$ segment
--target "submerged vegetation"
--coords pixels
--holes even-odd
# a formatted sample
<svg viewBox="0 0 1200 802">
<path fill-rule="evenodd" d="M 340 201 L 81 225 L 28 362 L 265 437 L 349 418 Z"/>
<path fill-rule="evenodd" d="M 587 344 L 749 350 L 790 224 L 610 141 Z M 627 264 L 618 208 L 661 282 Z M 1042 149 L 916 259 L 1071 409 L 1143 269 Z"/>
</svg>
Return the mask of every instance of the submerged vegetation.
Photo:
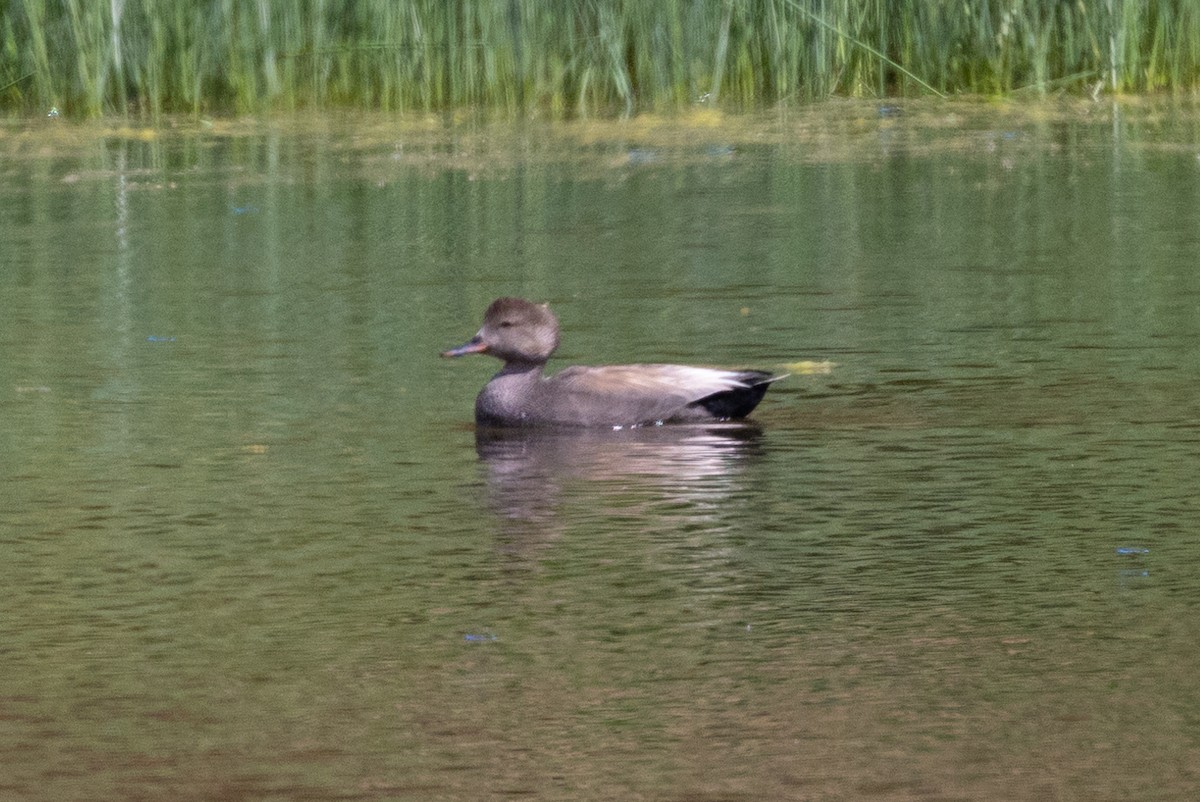
<svg viewBox="0 0 1200 802">
<path fill-rule="evenodd" d="M 833 95 L 868 96 L 956 93 L 1190 91 L 1200 86 L 1200 4 L 1190 0 L 602 0 L 447 2 L 443 0 L 211 0 L 169 3 L 152 0 L 0 0 L 0 107 L 16 114 L 58 107 L 78 115 L 235 112 L 336 107 L 426 111 L 467 107 L 567 115 L 675 108 L 703 102 L 748 106 Z"/>
</svg>

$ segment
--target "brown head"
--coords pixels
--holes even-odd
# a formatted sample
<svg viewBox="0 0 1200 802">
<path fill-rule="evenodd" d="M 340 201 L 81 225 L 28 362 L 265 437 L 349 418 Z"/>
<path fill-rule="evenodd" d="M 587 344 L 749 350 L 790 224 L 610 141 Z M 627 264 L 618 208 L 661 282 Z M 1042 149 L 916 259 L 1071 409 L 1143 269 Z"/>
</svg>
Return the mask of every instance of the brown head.
<svg viewBox="0 0 1200 802">
<path fill-rule="evenodd" d="M 559 345 L 559 326 L 556 318 L 546 305 L 533 303 L 524 299 L 509 297 L 494 300 L 485 313 L 483 324 L 478 333 L 467 343 L 442 353 L 442 357 L 456 357 L 474 353 L 487 353 L 505 362 L 532 363 L 545 363 Z"/>
</svg>

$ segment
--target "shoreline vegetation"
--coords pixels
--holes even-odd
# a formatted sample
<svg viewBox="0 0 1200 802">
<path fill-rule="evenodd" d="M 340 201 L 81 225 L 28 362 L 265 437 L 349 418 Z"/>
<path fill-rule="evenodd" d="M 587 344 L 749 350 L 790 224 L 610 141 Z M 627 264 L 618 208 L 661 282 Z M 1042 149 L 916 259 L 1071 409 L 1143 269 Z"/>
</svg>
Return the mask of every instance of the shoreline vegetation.
<svg viewBox="0 0 1200 802">
<path fill-rule="evenodd" d="M 1155 93 L 1193 94 L 1200 86 L 1200 5 L 1191 0 L 638 0 L 570 0 L 558 3 L 512 0 L 472 3 L 431 0 L 228 0 L 165 4 L 154 0 L 8 0 L 0 20 L 0 113 L 14 116 L 63 112 L 73 117 L 244 114 L 336 109 L 428 113 L 470 108 L 504 115 L 561 118 L 667 113 L 700 105 L 743 110 L 841 96 L 860 98 Z"/>
<path fill-rule="evenodd" d="M 220 141 L 234 147 L 291 147 L 316 140 L 324 151 L 337 151 L 347 172 L 383 184 L 415 167 L 431 174 L 455 170 L 469 177 L 510 174 L 530 165 L 572 162 L 580 174 L 608 177 L 643 168 L 721 163 L 762 147 L 776 148 L 784 159 L 827 165 L 874 160 L 888 154 L 929 156 L 986 150 L 1006 161 L 1031 150 L 1088 142 L 1090 147 L 1134 146 L 1140 153 L 1188 153 L 1200 164 L 1195 144 L 1200 126 L 1200 101 L 1164 95 L 1127 95 L 1110 99 L 1064 95 L 1049 98 L 985 99 L 979 97 L 880 99 L 837 98 L 732 114 L 711 107 L 690 107 L 678 112 L 567 119 L 513 119 L 469 109 L 449 113 L 406 114 L 338 109 L 234 115 L 165 115 L 155 120 L 113 116 L 85 118 L 35 116 L 0 121 L 0 156 L 16 163 L 70 157 L 82 160 L 63 175 L 84 178 L 112 177 L 121 173 L 120 160 L 139 151 L 154 163 L 169 164 L 168 152 L 201 152 Z"/>
</svg>

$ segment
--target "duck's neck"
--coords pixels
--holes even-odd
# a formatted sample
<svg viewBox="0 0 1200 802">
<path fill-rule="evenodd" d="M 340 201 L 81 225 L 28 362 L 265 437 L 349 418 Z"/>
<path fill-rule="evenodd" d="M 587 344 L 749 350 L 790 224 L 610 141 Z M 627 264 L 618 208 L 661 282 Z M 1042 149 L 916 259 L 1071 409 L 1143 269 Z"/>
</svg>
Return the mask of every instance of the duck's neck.
<svg viewBox="0 0 1200 802">
<path fill-rule="evenodd" d="M 504 376 L 522 377 L 524 380 L 532 382 L 541 377 L 543 371 L 545 366 L 545 362 L 510 361 L 505 363 L 500 371 L 495 375 L 494 379 Z"/>
</svg>

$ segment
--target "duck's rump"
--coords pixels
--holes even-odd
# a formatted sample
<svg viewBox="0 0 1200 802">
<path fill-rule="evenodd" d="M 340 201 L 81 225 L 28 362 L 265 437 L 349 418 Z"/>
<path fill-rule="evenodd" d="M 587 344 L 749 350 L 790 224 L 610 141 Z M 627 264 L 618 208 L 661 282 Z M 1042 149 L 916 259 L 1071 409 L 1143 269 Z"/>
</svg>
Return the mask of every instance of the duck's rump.
<svg viewBox="0 0 1200 802">
<path fill-rule="evenodd" d="M 745 371 L 741 373 L 745 386 L 714 393 L 687 405 L 684 410 L 696 410 L 703 409 L 708 416 L 721 420 L 742 418 L 748 415 L 762 400 L 771 382 L 779 378 L 768 373 L 759 371 Z"/>
</svg>

